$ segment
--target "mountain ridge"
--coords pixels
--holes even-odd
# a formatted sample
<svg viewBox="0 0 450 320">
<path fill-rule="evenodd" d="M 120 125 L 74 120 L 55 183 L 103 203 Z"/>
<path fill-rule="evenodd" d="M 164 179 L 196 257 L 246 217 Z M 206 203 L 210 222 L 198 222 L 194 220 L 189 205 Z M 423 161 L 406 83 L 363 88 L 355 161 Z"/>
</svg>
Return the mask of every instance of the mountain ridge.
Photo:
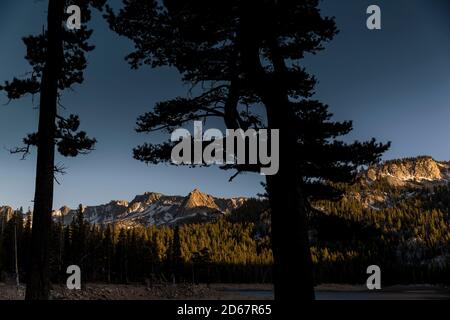
<svg viewBox="0 0 450 320">
<path fill-rule="evenodd" d="M 385 161 L 377 165 L 369 167 L 362 175 L 368 183 L 385 179 L 390 185 L 402 187 L 403 186 L 430 186 L 446 184 L 450 181 L 450 162 L 446 161 L 440 161 L 436 160 L 430 156 L 420 156 L 408 158 L 398 159 Z"/>
<path fill-rule="evenodd" d="M 95 206 L 86 206 L 82 207 L 84 216 L 86 221 L 92 224 L 109 224 L 113 223 L 126 227 L 131 227 L 139 225 L 176 225 L 189 222 L 206 222 L 215 220 L 219 216 L 227 213 L 237 208 L 246 202 L 248 198 L 243 197 L 227 198 L 214 197 L 208 194 L 202 193 L 199 189 L 195 189 L 185 197 L 181 196 L 165 195 L 161 193 L 153 192 L 147 192 L 143 194 L 135 196 L 130 202 L 123 200 L 113 200 L 108 203 Z M 53 216 L 54 220 L 67 224 L 71 222 L 77 213 L 77 209 L 71 209 L 67 207 L 63 207 L 53 211 Z"/>
<path fill-rule="evenodd" d="M 85 218 L 89 223 L 102 225 L 114 223 L 127 227 L 131 227 L 139 225 L 176 225 L 184 223 L 213 221 L 218 217 L 242 206 L 249 199 L 245 197 L 222 198 L 209 195 L 196 188 L 186 196 L 172 195 L 167 195 L 157 192 L 147 192 L 135 196 L 131 201 L 125 200 L 112 200 L 105 204 L 82 207 Z M 450 181 L 450 162 L 434 160 L 430 155 L 407 158 L 388 160 L 372 166 L 360 172 L 357 184 L 364 188 L 356 192 L 349 190 L 343 198 L 354 199 L 369 207 L 376 209 L 389 206 L 397 200 L 378 188 L 371 187 L 374 183 L 385 182 L 390 186 L 400 189 L 406 189 L 401 196 L 407 195 L 413 189 L 428 189 L 438 186 L 447 185 Z M 78 210 L 64 206 L 52 212 L 54 220 L 67 224 L 71 223 Z M 0 206 L 0 219 L 9 220 L 15 210 L 9 206 Z"/>
</svg>

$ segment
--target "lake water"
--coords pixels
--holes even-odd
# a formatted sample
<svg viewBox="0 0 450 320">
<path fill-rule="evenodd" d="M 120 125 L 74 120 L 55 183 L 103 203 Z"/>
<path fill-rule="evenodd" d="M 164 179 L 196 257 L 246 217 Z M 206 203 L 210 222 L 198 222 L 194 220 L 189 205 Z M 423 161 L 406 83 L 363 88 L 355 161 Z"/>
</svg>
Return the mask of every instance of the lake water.
<svg viewBox="0 0 450 320">
<path fill-rule="evenodd" d="M 319 300 L 450 300 L 450 289 L 441 288 L 415 287 L 392 287 L 384 290 L 376 291 L 352 290 L 316 290 L 316 299 Z M 243 297 L 241 298 L 260 299 L 273 299 L 273 292 L 270 290 L 253 290 L 231 289 L 223 289 L 228 293 L 233 293 Z"/>
</svg>

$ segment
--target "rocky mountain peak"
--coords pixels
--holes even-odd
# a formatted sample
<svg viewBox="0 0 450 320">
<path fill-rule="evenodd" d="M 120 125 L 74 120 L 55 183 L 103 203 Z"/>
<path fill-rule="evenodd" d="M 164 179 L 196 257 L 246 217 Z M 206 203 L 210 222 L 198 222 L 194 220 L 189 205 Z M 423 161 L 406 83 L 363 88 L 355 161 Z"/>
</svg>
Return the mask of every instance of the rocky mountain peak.
<svg viewBox="0 0 450 320">
<path fill-rule="evenodd" d="M 213 221 L 221 214 L 225 214 L 245 203 L 246 198 L 216 198 L 210 195 L 203 193 L 198 189 L 194 189 L 188 196 L 165 195 L 160 193 L 150 192 L 135 196 L 131 202 L 126 201 L 114 200 L 106 204 L 85 207 L 83 212 L 85 220 L 90 223 L 100 225 L 114 224 L 121 227 L 130 228 L 139 225 L 177 225 L 185 223 L 194 223 Z M 64 207 L 53 212 L 54 219 L 65 224 L 69 224 L 77 214 L 77 210 Z"/>
<path fill-rule="evenodd" d="M 389 183 L 396 186 L 400 186 L 417 183 L 428 184 L 439 184 L 448 183 L 450 180 L 450 166 L 448 162 L 437 161 L 428 156 L 423 156 L 419 157 L 387 161 L 379 165 L 369 168 L 366 174 L 367 180 L 374 181 L 385 178 Z"/>
<path fill-rule="evenodd" d="M 124 200 L 114 200 L 110 201 L 109 205 L 116 206 L 127 207 L 129 205 L 128 201 Z"/>
<path fill-rule="evenodd" d="M 189 194 L 186 198 L 183 207 L 186 209 L 191 209 L 199 207 L 205 207 L 213 209 L 219 209 L 213 197 L 204 193 L 203 193 L 198 189 L 197 188 L 190 192 Z"/>
<path fill-rule="evenodd" d="M 9 221 L 7 220 L 11 219 L 14 214 L 14 210 L 12 207 L 8 206 L 4 206 L 0 207 L 0 220 Z"/>
<path fill-rule="evenodd" d="M 54 212 L 54 215 L 61 216 L 66 216 L 72 209 L 67 206 L 64 206 L 62 207 L 58 210 Z"/>
<path fill-rule="evenodd" d="M 160 193 L 150 192 L 146 192 L 142 195 L 138 195 L 130 202 L 130 206 L 131 206 L 137 203 L 140 203 L 148 205 L 156 201 L 162 197 L 163 195 Z"/>
</svg>

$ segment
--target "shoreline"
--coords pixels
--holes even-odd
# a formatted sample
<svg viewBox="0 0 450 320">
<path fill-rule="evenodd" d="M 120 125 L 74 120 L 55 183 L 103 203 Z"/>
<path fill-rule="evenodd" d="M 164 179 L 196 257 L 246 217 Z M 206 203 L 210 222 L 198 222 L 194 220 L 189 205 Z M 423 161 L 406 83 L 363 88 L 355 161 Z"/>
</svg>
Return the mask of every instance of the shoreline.
<svg viewBox="0 0 450 320">
<path fill-rule="evenodd" d="M 68 290 L 64 285 L 53 285 L 52 294 L 52 300 L 273 300 L 273 284 L 226 284 L 220 283 L 191 285 L 193 284 L 159 284 L 151 286 L 147 286 L 140 284 L 119 284 L 89 283 L 81 290 Z M 385 287 L 380 290 L 369 291 L 362 285 L 328 284 L 323 284 L 316 287 L 316 300 L 450 300 L 450 288 L 442 286 L 430 285 L 397 285 Z M 25 287 L 21 285 L 18 291 L 14 284 L 0 283 L 0 300 L 24 300 Z"/>
</svg>

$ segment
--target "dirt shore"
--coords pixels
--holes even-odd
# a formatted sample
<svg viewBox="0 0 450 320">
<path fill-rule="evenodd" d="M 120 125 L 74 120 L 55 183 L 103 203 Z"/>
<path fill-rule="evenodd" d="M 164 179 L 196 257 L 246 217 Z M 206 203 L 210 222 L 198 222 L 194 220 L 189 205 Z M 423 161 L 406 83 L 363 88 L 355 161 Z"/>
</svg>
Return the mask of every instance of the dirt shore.
<svg viewBox="0 0 450 320">
<path fill-rule="evenodd" d="M 244 300 L 249 299 L 272 299 L 272 285 L 253 284 L 249 285 L 239 284 L 210 284 L 212 285 L 201 284 L 197 285 L 185 284 L 171 285 L 173 284 L 160 284 L 151 286 L 147 286 L 138 284 L 134 285 L 112 284 L 88 284 L 81 290 L 68 290 L 64 285 L 53 285 L 51 293 L 51 298 L 55 300 L 150 300 L 183 299 L 206 299 L 219 300 L 240 299 Z M 20 300 L 24 299 L 25 291 L 25 287 L 21 285 L 18 289 L 14 284 L 8 284 L 0 283 L 0 300 Z M 268 294 L 257 297 L 260 292 Z"/>
</svg>

